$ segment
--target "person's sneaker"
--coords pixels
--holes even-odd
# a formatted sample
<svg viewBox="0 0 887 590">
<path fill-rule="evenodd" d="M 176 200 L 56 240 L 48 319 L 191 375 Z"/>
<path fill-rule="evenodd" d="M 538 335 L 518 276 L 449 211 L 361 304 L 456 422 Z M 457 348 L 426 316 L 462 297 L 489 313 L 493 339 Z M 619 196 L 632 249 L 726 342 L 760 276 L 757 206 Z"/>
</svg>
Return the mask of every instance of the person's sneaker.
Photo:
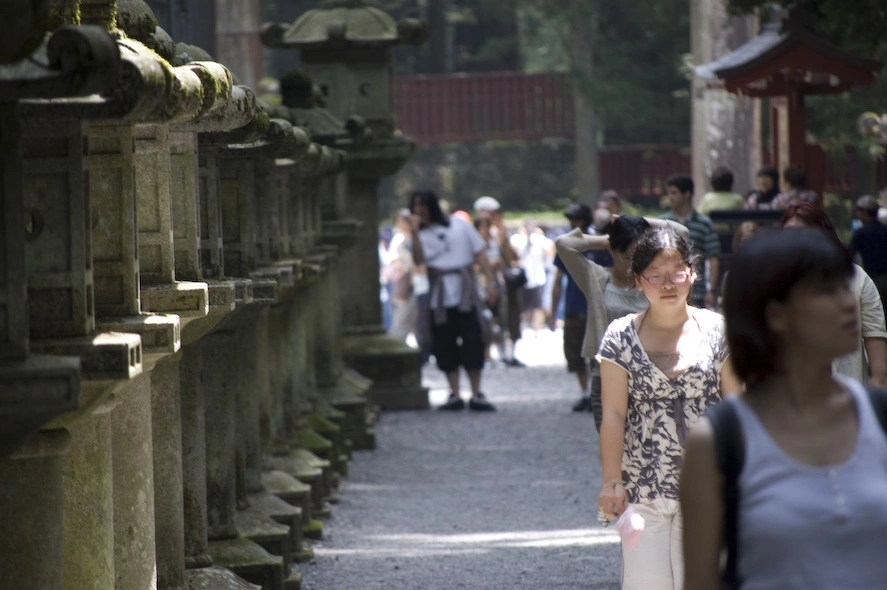
<svg viewBox="0 0 887 590">
<path fill-rule="evenodd" d="M 475 411 L 483 411 L 492 412 L 497 410 L 486 398 L 483 393 L 479 393 L 477 396 L 473 396 L 469 401 L 469 409 Z"/>
<path fill-rule="evenodd" d="M 504 361 L 506 365 L 511 367 L 522 368 L 526 367 L 526 365 L 516 358 L 511 358 L 511 359 Z"/>
<path fill-rule="evenodd" d="M 583 396 L 576 402 L 572 408 L 572 412 L 581 412 L 592 411 L 591 398 Z"/>
<path fill-rule="evenodd" d="M 446 403 L 438 407 L 439 410 L 456 411 L 461 410 L 465 408 L 465 403 L 463 399 L 458 395 L 454 393 L 451 393 Z"/>
</svg>

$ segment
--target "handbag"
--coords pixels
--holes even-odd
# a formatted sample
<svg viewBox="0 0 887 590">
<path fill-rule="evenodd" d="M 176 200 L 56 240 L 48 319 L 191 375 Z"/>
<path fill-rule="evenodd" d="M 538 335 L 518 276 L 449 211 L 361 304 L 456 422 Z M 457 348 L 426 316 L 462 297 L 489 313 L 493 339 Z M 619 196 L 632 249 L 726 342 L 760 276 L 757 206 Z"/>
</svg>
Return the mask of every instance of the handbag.
<svg viewBox="0 0 887 590">
<path fill-rule="evenodd" d="M 528 280 L 524 268 L 517 266 L 506 268 L 503 272 L 504 281 L 508 290 L 512 291 L 520 288 L 527 284 Z"/>
</svg>

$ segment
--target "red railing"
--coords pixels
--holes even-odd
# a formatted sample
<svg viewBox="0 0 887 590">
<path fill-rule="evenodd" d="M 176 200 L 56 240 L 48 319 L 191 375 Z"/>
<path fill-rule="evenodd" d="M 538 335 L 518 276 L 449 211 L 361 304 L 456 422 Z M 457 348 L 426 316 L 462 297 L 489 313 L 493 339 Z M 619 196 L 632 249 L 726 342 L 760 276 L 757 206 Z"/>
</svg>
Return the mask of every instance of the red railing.
<svg viewBox="0 0 887 590">
<path fill-rule="evenodd" d="M 531 74 L 504 72 L 498 73 L 403 77 L 394 79 L 394 102 L 398 127 L 420 144 L 520 139 L 529 140 L 551 137 L 573 137 L 573 105 L 567 75 L 555 73 Z"/>
<path fill-rule="evenodd" d="M 399 77 L 394 82 L 394 103 L 398 127 L 421 146 L 453 142 L 469 142 L 507 140 L 532 140 L 574 137 L 574 116 L 570 83 L 567 75 L 558 73 L 527 74 L 516 72 L 496 72 L 492 73 Z M 665 180 L 671 173 L 691 170 L 690 147 L 675 145 L 632 145 L 628 146 L 608 146 L 601 149 L 600 157 L 602 186 L 631 198 L 656 197 L 662 194 Z M 854 186 L 857 155 L 849 148 L 842 157 L 825 153 L 819 146 L 811 145 L 808 149 L 808 177 L 810 186 L 823 187 L 823 192 L 849 195 L 857 194 Z M 876 169 L 876 187 L 887 186 L 887 161 L 880 161 Z"/>
<path fill-rule="evenodd" d="M 605 147 L 600 150 L 600 164 L 601 186 L 618 192 L 625 198 L 655 197 L 663 194 L 666 180 L 669 175 L 692 169 L 689 147 L 674 145 L 630 145 Z"/>
</svg>

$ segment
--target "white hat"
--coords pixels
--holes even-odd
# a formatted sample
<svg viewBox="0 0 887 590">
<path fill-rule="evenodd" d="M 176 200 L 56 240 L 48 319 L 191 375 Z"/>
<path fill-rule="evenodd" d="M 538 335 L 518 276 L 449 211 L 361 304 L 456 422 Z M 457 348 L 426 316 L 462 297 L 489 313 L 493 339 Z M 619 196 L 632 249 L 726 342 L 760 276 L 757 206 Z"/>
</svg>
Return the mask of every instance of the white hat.
<svg viewBox="0 0 887 590">
<path fill-rule="evenodd" d="M 483 196 L 474 201 L 473 207 L 475 211 L 497 211 L 501 209 L 499 202 L 495 198 L 488 196 Z"/>
</svg>

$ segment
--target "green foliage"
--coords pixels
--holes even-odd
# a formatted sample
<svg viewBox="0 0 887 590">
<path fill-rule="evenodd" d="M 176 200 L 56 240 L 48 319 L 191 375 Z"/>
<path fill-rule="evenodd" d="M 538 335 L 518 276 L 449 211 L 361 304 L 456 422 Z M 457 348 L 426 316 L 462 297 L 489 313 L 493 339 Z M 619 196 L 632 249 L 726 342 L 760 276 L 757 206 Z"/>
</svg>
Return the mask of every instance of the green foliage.
<svg viewBox="0 0 887 590">
<path fill-rule="evenodd" d="M 521 22 L 525 40 L 524 52 L 528 66 L 534 70 L 545 57 L 556 56 L 555 64 L 569 54 L 564 48 L 573 35 L 585 35 L 589 47 L 590 69 L 571 64 L 575 83 L 589 98 L 601 122 L 604 144 L 649 143 L 688 143 L 690 122 L 689 88 L 690 83 L 684 62 L 690 50 L 689 5 L 685 0 L 524 0 L 526 8 Z M 555 50 L 550 44 L 557 36 L 563 45 Z"/>
</svg>

